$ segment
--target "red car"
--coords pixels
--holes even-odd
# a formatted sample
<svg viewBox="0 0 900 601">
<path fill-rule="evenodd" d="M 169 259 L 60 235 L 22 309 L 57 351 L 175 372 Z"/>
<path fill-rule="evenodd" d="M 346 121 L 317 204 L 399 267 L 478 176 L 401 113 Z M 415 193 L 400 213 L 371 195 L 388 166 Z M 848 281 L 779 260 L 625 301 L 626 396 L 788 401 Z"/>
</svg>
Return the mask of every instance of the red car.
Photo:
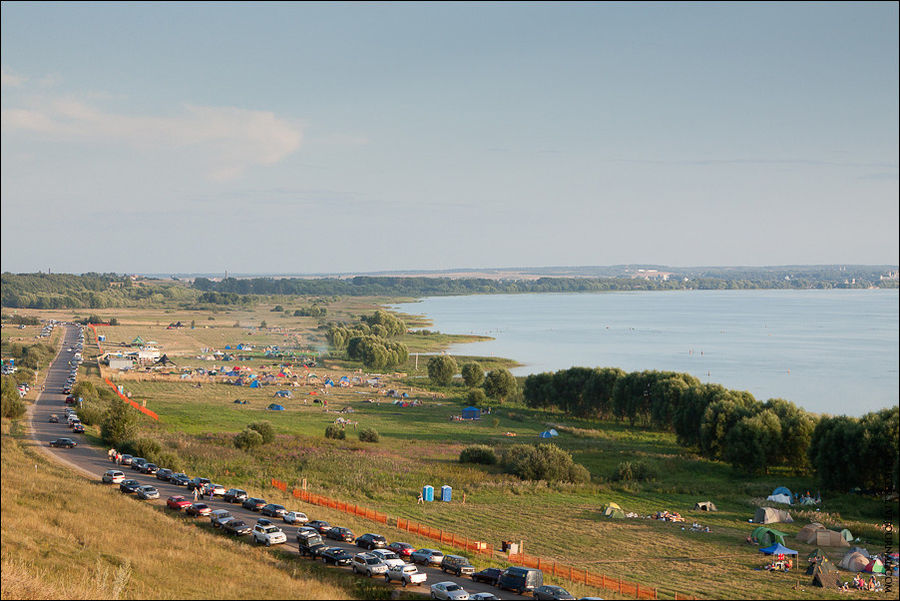
<svg viewBox="0 0 900 601">
<path fill-rule="evenodd" d="M 182 496 L 172 496 L 167 499 L 166 504 L 168 508 L 178 511 L 188 508 L 193 504 Z"/>
<path fill-rule="evenodd" d="M 387 546 L 387 548 L 396 553 L 400 557 L 405 559 L 409 559 L 410 555 L 416 548 L 408 543 L 400 542 L 394 542 Z"/>
<path fill-rule="evenodd" d="M 185 510 L 185 514 L 196 517 L 201 517 L 208 516 L 212 510 L 209 506 L 204 503 L 193 503 Z"/>
</svg>

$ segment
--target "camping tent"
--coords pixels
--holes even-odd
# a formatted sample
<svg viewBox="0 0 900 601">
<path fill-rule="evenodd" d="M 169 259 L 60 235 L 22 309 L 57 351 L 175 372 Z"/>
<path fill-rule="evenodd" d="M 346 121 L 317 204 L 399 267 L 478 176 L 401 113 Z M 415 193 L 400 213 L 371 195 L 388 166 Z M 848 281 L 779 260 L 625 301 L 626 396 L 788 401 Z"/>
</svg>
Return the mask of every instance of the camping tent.
<svg viewBox="0 0 900 601">
<path fill-rule="evenodd" d="M 713 502 L 709 501 L 704 501 L 702 502 L 697 502 L 694 507 L 695 510 L 710 511 L 717 511 L 717 508 Z"/>
<path fill-rule="evenodd" d="M 624 519 L 625 515 L 623 511 L 620 506 L 613 502 L 612 502 L 607 505 L 604 511 L 604 516 L 608 518 L 615 519 Z"/>
<path fill-rule="evenodd" d="M 152 366 L 176 366 L 175 362 L 168 358 L 166 354 L 163 354 Z"/>
<path fill-rule="evenodd" d="M 766 507 L 759 507 L 756 511 L 754 519 L 754 523 L 760 523 L 764 524 L 781 522 L 792 523 L 793 520 L 787 511 Z"/>
<path fill-rule="evenodd" d="M 871 573 L 885 573 L 885 569 L 883 564 L 880 559 L 875 558 L 870 560 L 865 568 L 865 571 Z"/>
<path fill-rule="evenodd" d="M 803 497 L 805 498 L 801 499 L 800 504 L 806 506 L 813 506 L 817 504 L 815 500 L 809 497 Z"/>
<path fill-rule="evenodd" d="M 257 380 L 255 379 L 251 382 L 250 387 L 251 388 L 259 388 L 260 386 L 260 382 Z"/>
<path fill-rule="evenodd" d="M 869 563 L 869 559 L 860 553 L 858 552 L 848 552 L 838 564 L 840 567 L 848 570 L 857 572 L 865 570 Z"/>
<path fill-rule="evenodd" d="M 845 540 L 839 532 L 832 530 L 823 529 L 816 532 L 816 536 L 814 544 L 821 547 L 849 547 L 849 543 Z"/>
<path fill-rule="evenodd" d="M 282 405 L 276 404 L 272 404 L 268 405 L 267 409 L 270 410 L 280 411 L 284 411 L 285 409 Z"/>
<path fill-rule="evenodd" d="M 791 492 L 788 488 L 783 486 L 779 486 L 773 490 L 772 495 L 785 495 L 790 498 L 794 497 Z"/>
<path fill-rule="evenodd" d="M 798 555 L 797 551 L 790 549 L 779 543 L 776 543 L 772 545 L 764 548 L 759 549 L 759 551 L 765 554 L 770 555 Z"/>
<path fill-rule="evenodd" d="M 798 540 L 806 544 L 816 544 L 816 533 L 826 529 L 821 523 L 811 523 L 801 528 L 801 529 L 796 536 Z"/>
<path fill-rule="evenodd" d="M 812 584 L 824 588 L 836 588 L 840 586 L 840 579 L 837 573 L 833 568 L 829 570 L 827 566 L 831 566 L 831 562 L 824 562 L 822 563 L 815 563 L 811 565 L 811 571 L 807 570 L 807 574 L 813 575 Z"/>
<path fill-rule="evenodd" d="M 548 431 L 544 431 L 538 434 L 539 438 L 544 439 L 548 439 L 553 437 L 551 433 Z"/>
<path fill-rule="evenodd" d="M 767 547 L 777 543 L 784 544 L 785 542 L 784 538 L 787 534 L 764 526 L 759 526 L 752 531 L 751 538 L 754 540 L 762 547 Z"/>
<path fill-rule="evenodd" d="M 807 569 L 806 572 L 807 575 L 813 575 L 818 567 L 821 571 L 829 572 L 837 572 L 837 569 L 832 562 L 827 559 L 823 557 L 818 561 L 812 562 Z"/>
<path fill-rule="evenodd" d="M 866 548 L 858 547 L 859 546 L 854 546 L 847 552 L 849 553 L 858 552 L 860 553 L 867 558 L 871 558 L 871 555 Z"/>
<path fill-rule="evenodd" d="M 791 505 L 791 497 L 783 494 L 774 494 L 769 496 L 766 500 L 777 503 L 786 504 Z"/>
<path fill-rule="evenodd" d="M 481 413 L 480 409 L 476 407 L 470 406 L 462 409 L 462 415 L 463 419 L 480 419 Z"/>
<path fill-rule="evenodd" d="M 840 534 L 848 543 L 852 541 L 854 537 L 853 536 L 851 532 L 847 529 L 846 528 L 842 530 L 841 530 Z"/>
</svg>

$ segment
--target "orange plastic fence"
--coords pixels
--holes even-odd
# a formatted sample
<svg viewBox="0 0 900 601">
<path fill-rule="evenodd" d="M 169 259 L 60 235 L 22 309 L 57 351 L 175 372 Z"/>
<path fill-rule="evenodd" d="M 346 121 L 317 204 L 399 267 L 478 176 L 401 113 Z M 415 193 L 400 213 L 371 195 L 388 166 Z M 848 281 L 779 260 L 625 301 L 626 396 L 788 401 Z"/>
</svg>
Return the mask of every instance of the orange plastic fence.
<svg viewBox="0 0 900 601">
<path fill-rule="evenodd" d="M 100 344 L 99 336 L 97 332 L 96 328 L 94 324 L 88 324 L 95 336 L 95 338 L 100 354 L 103 354 L 103 350 Z"/>
<path fill-rule="evenodd" d="M 292 489 L 292 496 L 308 503 L 327 507 L 385 524 L 389 523 L 398 529 L 420 535 L 460 549 L 490 556 L 494 556 L 494 548 L 491 544 L 464 537 L 403 518 L 388 518 L 385 514 L 353 504 L 297 489 Z M 645 586 L 618 578 L 612 578 L 538 557 L 520 553 L 507 556 L 509 561 L 526 567 L 537 568 L 547 573 L 579 583 L 611 591 L 637 599 L 658 600 L 658 589 Z M 272 486 L 287 493 L 287 483 L 273 478 L 271 482 Z M 675 592 L 675 599 L 686 600 L 695 598 Z"/>
<path fill-rule="evenodd" d="M 139 405 L 120 392 L 117 386 L 112 383 L 108 378 L 104 378 L 104 380 L 122 400 L 130 404 L 131 406 L 152 418 L 156 420 L 159 419 L 158 415 L 154 412 Z"/>
</svg>

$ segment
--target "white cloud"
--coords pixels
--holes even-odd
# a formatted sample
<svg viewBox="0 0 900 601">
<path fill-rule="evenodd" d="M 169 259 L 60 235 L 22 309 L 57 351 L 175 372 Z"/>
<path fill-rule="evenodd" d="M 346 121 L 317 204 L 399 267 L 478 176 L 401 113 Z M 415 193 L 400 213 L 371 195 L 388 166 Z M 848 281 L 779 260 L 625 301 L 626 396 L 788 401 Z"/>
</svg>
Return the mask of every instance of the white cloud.
<svg viewBox="0 0 900 601">
<path fill-rule="evenodd" d="M 67 139 L 85 139 L 114 144 L 124 144 L 141 149 L 168 152 L 178 148 L 202 164 L 209 177 L 215 180 L 228 180 L 239 176 L 250 166 L 275 164 L 300 148 L 303 132 L 298 124 L 279 117 L 271 112 L 237 108 L 185 105 L 176 116 L 131 115 L 108 112 L 74 98 L 57 98 L 37 102 L 33 108 L 3 108 L 1 118 L 4 131 L 16 130 Z"/>
<path fill-rule="evenodd" d="M 0 66 L 0 84 L 3 87 L 19 87 L 24 83 L 25 79 L 22 77 L 9 72 L 5 66 Z"/>
</svg>

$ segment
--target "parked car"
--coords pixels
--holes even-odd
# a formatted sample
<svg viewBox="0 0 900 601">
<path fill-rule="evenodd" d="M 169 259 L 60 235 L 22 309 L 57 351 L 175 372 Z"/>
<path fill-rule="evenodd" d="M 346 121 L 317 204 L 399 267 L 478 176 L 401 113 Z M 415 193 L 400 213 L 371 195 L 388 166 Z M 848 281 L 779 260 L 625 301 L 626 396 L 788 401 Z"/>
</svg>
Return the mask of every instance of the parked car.
<svg viewBox="0 0 900 601">
<path fill-rule="evenodd" d="M 165 468 L 160 468 L 156 473 L 157 479 L 164 481 L 170 481 L 170 479 L 173 474 L 172 470 Z"/>
<path fill-rule="evenodd" d="M 501 589 L 516 590 L 520 595 L 527 591 L 531 591 L 543 585 L 543 578 L 541 570 L 521 567 L 511 567 L 506 569 L 501 573 L 496 586 Z"/>
<path fill-rule="evenodd" d="M 170 496 L 167 500 L 166 504 L 167 508 L 172 509 L 176 511 L 180 511 L 189 507 L 193 504 L 182 496 Z"/>
<path fill-rule="evenodd" d="M 321 520 L 314 520 L 307 523 L 306 526 L 316 529 L 322 536 L 332 527 L 328 522 Z"/>
<path fill-rule="evenodd" d="M 251 526 L 239 519 L 231 519 L 224 523 L 222 527 L 224 532 L 236 536 L 240 536 L 248 534 L 252 531 Z"/>
<path fill-rule="evenodd" d="M 558 586 L 542 585 L 533 589 L 533 596 L 535 600 L 558 601 L 574 601 L 575 597 L 563 588 Z"/>
<path fill-rule="evenodd" d="M 155 475 L 159 469 L 157 465 L 152 463 L 144 463 L 141 467 L 139 471 L 144 474 Z"/>
<path fill-rule="evenodd" d="M 483 582 L 491 585 L 496 586 L 500 576 L 503 570 L 499 568 L 486 568 L 482 570 L 471 574 L 472 580 L 476 582 Z"/>
<path fill-rule="evenodd" d="M 475 568 L 470 563 L 468 559 L 462 556 L 456 555 L 445 555 L 442 560 L 440 566 L 442 572 L 447 573 L 452 573 L 459 577 L 464 575 L 469 576 L 475 573 Z"/>
<path fill-rule="evenodd" d="M 154 487 L 149 485 L 145 485 L 137 488 L 136 492 L 139 499 L 146 500 L 155 499 L 159 498 L 159 494 L 158 490 Z"/>
<path fill-rule="evenodd" d="M 212 510 L 209 506 L 204 503 L 193 503 L 185 509 L 185 513 L 190 516 L 197 517 L 204 517 L 209 515 Z"/>
<path fill-rule="evenodd" d="M 425 583 L 427 579 L 426 573 L 419 572 L 416 566 L 411 564 L 402 563 L 398 565 L 391 565 L 385 573 L 385 581 L 388 583 L 395 580 L 400 582 L 404 587 L 410 584 L 416 585 Z"/>
<path fill-rule="evenodd" d="M 211 523 L 213 527 L 217 528 L 221 527 L 230 520 L 234 519 L 230 512 L 226 510 L 214 510 L 209 514 Z"/>
<path fill-rule="evenodd" d="M 367 548 L 368 550 L 385 548 L 387 546 L 387 542 L 384 536 L 371 533 L 366 533 L 356 538 L 355 543 L 358 547 Z"/>
<path fill-rule="evenodd" d="M 187 487 L 189 491 L 202 488 L 205 485 L 212 482 L 207 478 L 195 477 L 188 482 Z"/>
<path fill-rule="evenodd" d="M 415 551 L 415 547 L 409 543 L 401 542 L 393 542 L 386 547 L 398 554 L 401 558 L 410 558 L 411 553 Z"/>
<path fill-rule="evenodd" d="M 253 537 L 256 543 L 263 544 L 267 547 L 276 544 L 284 543 L 288 540 L 285 534 L 281 529 L 273 525 L 265 525 L 257 523 L 252 530 Z"/>
<path fill-rule="evenodd" d="M 293 511 L 286 511 L 282 516 L 283 521 L 289 524 L 306 524 L 309 520 L 305 513 L 301 512 Z"/>
<path fill-rule="evenodd" d="M 242 502 L 248 498 L 248 495 L 245 490 L 233 488 L 226 491 L 223 496 L 224 501 L 231 503 L 238 503 Z"/>
<path fill-rule="evenodd" d="M 209 483 L 204 486 L 201 490 L 203 495 L 207 495 L 211 499 L 217 496 L 224 496 L 226 491 L 224 487 L 219 484 Z"/>
<path fill-rule="evenodd" d="M 48 423 L 59 423 L 60 419 L 58 415 L 54 414 L 49 417 Z"/>
<path fill-rule="evenodd" d="M 82 423 L 80 422 L 76 422 L 78 423 L 73 424 L 72 429 L 73 433 L 78 434 L 84 433 L 85 429 Z"/>
<path fill-rule="evenodd" d="M 354 538 L 353 532 L 349 528 L 337 527 L 335 526 L 326 531 L 325 536 L 331 539 L 346 542 L 353 542 Z"/>
<path fill-rule="evenodd" d="M 392 551 L 388 549 L 374 549 L 369 552 L 383 561 L 389 567 L 396 565 L 402 565 L 407 563 Z"/>
<path fill-rule="evenodd" d="M 470 594 L 469 599 L 471 601 L 500 601 L 500 598 L 492 593 L 488 592 L 477 592 L 479 593 Z"/>
<path fill-rule="evenodd" d="M 117 470 L 107 470 L 102 477 L 102 482 L 109 484 L 119 484 L 123 482 L 125 478 L 124 472 Z"/>
<path fill-rule="evenodd" d="M 437 583 L 431 586 L 431 598 L 439 600 L 466 601 L 469 599 L 469 594 L 458 584 L 450 581 Z"/>
<path fill-rule="evenodd" d="M 282 505 L 275 504 L 269 503 L 271 504 L 267 504 L 260 509 L 260 513 L 267 516 L 274 517 L 282 517 L 286 510 Z"/>
<path fill-rule="evenodd" d="M 443 558 L 443 553 L 438 550 L 426 548 L 415 550 L 410 556 L 410 562 L 417 564 L 432 565 L 439 566 Z"/>
<path fill-rule="evenodd" d="M 349 565 L 353 557 L 342 548 L 338 547 L 328 547 L 328 548 L 318 551 L 316 555 L 322 559 L 323 563 L 344 566 Z"/>
<path fill-rule="evenodd" d="M 307 555 L 314 559 L 320 550 L 324 550 L 326 547 L 322 538 L 318 531 L 312 528 L 301 527 L 298 531 L 296 536 L 298 545 L 298 550 L 301 556 Z"/>
<path fill-rule="evenodd" d="M 124 466 L 128 466 L 132 465 L 133 457 L 132 455 L 128 454 L 122 454 L 120 457 L 120 464 Z"/>
<path fill-rule="evenodd" d="M 241 506 L 246 509 L 249 509 L 253 511 L 258 511 L 267 504 L 265 500 L 258 498 L 249 498 L 242 502 Z"/>
<path fill-rule="evenodd" d="M 61 448 L 66 448 L 71 449 L 78 445 L 76 442 L 69 438 L 60 438 L 53 440 L 48 444 L 52 447 Z"/>
<path fill-rule="evenodd" d="M 133 457 L 130 464 L 132 469 L 136 471 L 139 471 L 147 461 L 147 460 L 141 457 Z"/>
<path fill-rule="evenodd" d="M 387 572 L 388 566 L 379 558 L 374 555 L 366 553 L 360 553 L 353 556 L 351 563 L 351 567 L 354 573 L 360 574 L 364 574 L 368 577 L 372 577 L 375 575 L 382 575 Z"/>
<path fill-rule="evenodd" d="M 190 482 L 190 478 L 186 474 L 180 473 L 176 473 L 169 477 L 169 482 L 178 486 L 187 486 Z"/>
<path fill-rule="evenodd" d="M 119 486 L 121 492 L 126 494 L 135 493 L 138 487 L 142 486 L 142 483 L 136 480 L 132 479 L 128 479 L 122 481 Z"/>
</svg>

